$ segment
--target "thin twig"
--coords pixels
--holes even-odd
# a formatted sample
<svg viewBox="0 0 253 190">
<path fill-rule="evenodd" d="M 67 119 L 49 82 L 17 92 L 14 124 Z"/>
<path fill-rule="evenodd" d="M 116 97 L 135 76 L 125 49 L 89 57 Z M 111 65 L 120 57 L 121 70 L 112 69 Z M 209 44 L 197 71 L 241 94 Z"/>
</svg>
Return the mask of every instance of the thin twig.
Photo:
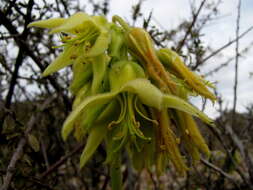
<svg viewBox="0 0 253 190">
<path fill-rule="evenodd" d="M 37 117 L 36 117 L 33 115 L 29 121 L 27 127 L 26 131 L 25 129 L 25 134 L 20 140 L 18 144 L 18 146 L 16 150 L 12 156 L 11 160 L 7 168 L 7 170 L 6 175 L 5 175 L 3 180 L 3 184 L 0 190 L 8 190 L 10 184 L 13 176 L 15 172 L 16 168 L 17 161 L 22 157 L 23 153 L 24 146 L 26 145 L 27 140 L 26 138 L 27 136 L 35 125 L 35 124 L 37 121 Z"/>
<path fill-rule="evenodd" d="M 205 77 L 212 75 L 217 72 L 219 71 L 230 64 L 234 59 L 235 61 L 235 56 L 233 56 L 229 58 L 224 62 L 219 64 L 218 66 L 204 74 L 202 75 Z M 248 52 L 249 48 L 251 48 L 252 44 L 251 42 L 248 46 L 243 49 L 244 50 L 239 51 L 239 55 L 240 55 L 244 54 Z"/>
<path fill-rule="evenodd" d="M 70 16 L 71 15 L 68 9 L 68 5 L 67 2 L 69 1 L 60 0 L 60 1 L 62 4 L 67 15 Z"/>
<path fill-rule="evenodd" d="M 44 190 L 44 188 L 50 190 L 54 190 L 54 188 L 49 185 L 42 182 L 38 179 L 36 177 L 26 176 L 21 176 L 23 177 L 27 180 L 32 182 L 34 183 L 25 188 L 30 189 L 32 188 L 30 187 L 34 187 L 34 184 L 38 185 L 38 186 L 43 188 Z"/>
<path fill-rule="evenodd" d="M 217 128 L 215 128 L 209 125 L 206 125 L 214 135 L 219 141 L 225 150 L 227 154 L 236 168 L 236 170 L 244 182 L 248 184 L 248 182 L 246 174 L 239 168 L 238 167 L 234 159 L 232 153 L 231 155 L 230 149 L 225 143 L 223 138 L 220 133 L 218 129 L 221 128 L 222 125 L 219 125 L 219 123 L 216 124 L 218 124 Z M 228 136 L 231 137 L 231 135 Z"/>
<path fill-rule="evenodd" d="M 16 28 L 9 19 L 5 16 L 4 11 L 3 13 L 0 9 L 0 24 L 1 24 L 8 30 L 11 35 L 14 35 L 14 39 L 18 46 L 33 60 L 40 69 L 42 71 L 44 71 L 45 67 L 44 66 L 41 62 L 40 58 L 34 54 L 34 53 L 32 50 L 24 40 L 18 35 L 19 33 L 16 29 Z M 54 88 L 62 97 L 67 111 L 71 110 L 71 104 L 69 98 L 63 92 L 64 90 L 57 82 L 52 76 L 47 76 L 49 77 L 46 77 Z"/>
<path fill-rule="evenodd" d="M 238 39 L 240 27 L 240 22 L 241 6 L 241 0 L 239 0 L 237 9 L 238 9 L 236 25 L 236 39 L 235 56 L 235 68 L 234 85 L 234 95 L 233 102 L 232 119 L 232 128 L 234 127 L 235 123 L 235 116 L 237 101 L 237 94 L 238 78 L 238 71 L 239 55 L 239 39 Z"/>
<path fill-rule="evenodd" d="M 101 189 L 102 190 L 106 190 L 107 186 L 108 183 L 110 178 L 109 179 L 109 175 L 106 175 L 105 178 L 103 185 Z"/>
<path fill-rule="evenodd" d="M 154 190 L 159 190 L 159 187 L 155 178 L 154 177 L 153 173 L 148 169 L 147 172 L 149 175 L 154 187 Z"/>
<path fill-rule="evenodd" d="M 186 32 L 184 37 L 183 40 L 180 41 L 178 47 L 176 49 L 177 52 L 179 52 L 185 43 L 186 40 L 189 34 L 191 33 L 192 29 L 196 22 L 201 10 L 203 7 L 206 1 L 207 0 L 203 0 L 200 5 L 196 13 L 197 14 L 193 14 L 193 19 L 190 26 L 188 28 L 187 32 Z"/>
<path fill-rule="evenodd" d="M 50 165 L 49 169 L 44 172 L 40 175 L 40 179 L 41 179 L 47 176 L 48 175 L 60 166 L 69 158 L 80 151 L 83 148 L 84 144 L 81 144 L 79 145 L 73 150 L 69 153 L 61 158 L 61 159 L 56 162 L 51 166 Z"/>
<path fill-rule="evenodd" d="M 46 149 L 45 144 L 43 138 L 40 138 L 41 145 L 42 153 L 45 163 L 47 169 L 49 169 L 49 163 Z"/>
<path fill-rule="evenodd" d="M 18 161 L 22 157 L 24 148 L 27 142 L 27 137 L 28 135 L 39 120 L 40 116 L 39 114 L 35 114 L 37 115 L 32 115 L 32 116 L 28 122 L 27 127 L 24 133 L 24 135 L 20 140 L 17 148 L 13 154 L 9 164 L 7 168 L 6 174 L 3 179 L 3 184 L 0 190 L 8 190 L 9 187 L 11 183 L 11 181 L 16 169 L 16 165 Z M 41 111 L 45 110 L 50 104 L 54 99 L 55 98 L 49 98 L 45 100 L 45 101 L 41 106 Z"/>
<path fill-rule="evenodd" d="M 242 33 L 236 38 L 230 41 L 219 48 L 209 55 L 203 59 L 201 63 L 203 63 L 210 59 L 210 58 L 214 56 L 220 52 L 234 43 L 238 40 L 239 40 L 251 31 L 253 30 L 253 26 L 250 27 L 245 31 Z"/>
<path fill-rule="evenodd" d="M 220 64 L 218 65 L 220 66 L 218 66 L 204 74 L 202 75 L 205 77 L 212 75 L 215 73 L 216 73 L 222 69 L 223 68 L 229 65 L 229 63 L 230 63 L 236 58 L 232 57 L 230 58 L 224 62 Z"/>
<path fill-rule="evenodd" d="M 251 157 L 247 155 L 249 155 L 248 151 L 244 146 L 243 142 L 233 130 L 235 128 L 236 120 L 236 113 L 237 97 L 238 77 L 239 56 L 239 37 L 240 24 L 241 4 L 241 0 L 239 0 L 238 3 L 237 11 L 236 30 L 236 39 L 235 56 L 235 70 L 234 89 L 234 97 L 233 101 L 232 118 L 232 126 L 228 125 L 226 125 L 225 129 L 226 129 L 233 143 L 240 152 L 240 153 L 246 164 L 249 169 L 249 174 L 250 178 L 248 182 L 251 186 L 253 182 L 253 178 L 252 174 L 253 174 L 251 167 L 253 166 L 253 161 Z"/>
<path fill-rule="evenodd" d="M 235 179 L 228 174 L 220 168 L 211 163 L 206 160 L 202 158 L 201 157 L 201 162 L 206 166 L 221 174 L 223 176 L 230 180 L 238 189 L 239 187 Z"/>
</svg>

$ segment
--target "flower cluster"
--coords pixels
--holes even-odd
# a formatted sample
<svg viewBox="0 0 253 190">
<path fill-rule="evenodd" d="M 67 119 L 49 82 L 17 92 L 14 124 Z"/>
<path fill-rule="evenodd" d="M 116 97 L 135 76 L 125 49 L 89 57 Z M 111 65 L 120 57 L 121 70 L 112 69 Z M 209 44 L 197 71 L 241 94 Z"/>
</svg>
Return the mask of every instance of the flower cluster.
<svg viewBox="0 0 253 190">
<path fill-rule="evenodd" d="M 61 33 L 63 52 L 48 66 L 42 75 L 46 76 L 72 64 L 73 78 L 70 89 L 74 96 L 73 109 L 63 125 L 62 136 L 65 141 L 72 131 L 77 140 L 82 141 L 87 134 L 87 142 L 80 159 L 80 164 L 82 168 L 92 156 L 100 144 L 104 142 L 107 153 L 106 163 L 111 166 L 111 177 L 115 188 L 119 183 L 121 155 L 123 151 L 127 152 L 135 169 L 140 170 L 144 168 L 150 169 L 154 165 L 158 174 L 162 173 L 170 161 L 181 175 L 187 171 L 186 158 L 190 158 L 194 163 L 200 159 L 200 152 L 208 156 L 210 152 L 192 116 L 198 117 L 209 125 L 213 124 L 212 120 L 188 102 L 188 97 L 200 95 L 215 102 L 216 98 L 207 87 L 213 87 L 210 83 L 187 68 L 178 54 L 170 49 L 156 49 L 148 32 L 141 28 L 131 27 L 118 16 L 113 17 L 112 22 L 108 22 L 103 16 L 92 16 L 79 12 L 68 18 L 55 18 L 42 21 L 33 22 L 30 26 L 46 28 L 51 29 L 50 33 Z"/>
</svg>

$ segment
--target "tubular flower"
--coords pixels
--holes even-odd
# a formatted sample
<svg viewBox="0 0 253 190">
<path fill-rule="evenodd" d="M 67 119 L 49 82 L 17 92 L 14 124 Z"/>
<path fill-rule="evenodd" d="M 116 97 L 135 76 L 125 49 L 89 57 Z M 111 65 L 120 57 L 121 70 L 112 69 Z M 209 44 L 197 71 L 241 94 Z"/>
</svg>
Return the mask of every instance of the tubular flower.
<svg viewBox="0 0 253 190">
<path fill-rule="evenodd" d="M 87 163 L 101 143 L 105 142 L 107 154 L 105 163 L 110 165 L 112 189 L 122 189 L 120 168 L 122 151 L 126 151 L 132 160 L 133 167 L 138 170 L 145 168 L 149 169 L 155 164 L 157 173 L 160 176 L 170 161 L 182 176 L 188 168 L 185 160 L 187 156 L 182 154 L 181 147 L 183 147 L 195 163 L 200 159 L 201 153 L 209 155 L 210 151 L 195 122 L 193 117 L 197 117 L 209 125 L 213 125 L 213 121 L 187 101 L 189 96 L 198 94 L 214 101 L 216 97 L 207 89 L 205 80 L 198 76 L 187 68 L 177 54 L 168 49 L 156 50 L 150 36 L 144 29 L 131 27 L 118 16 L 113 16 L 113 22 L 108 22 L 103 16 L 90 16 L 84 13 L 77 13 L 67 19 L 57 18 L 32 23 L 31 26 L 51 29 L 50 33 L 64 33 L 61 38 L 63 51 L 47 68 L 43 74 L 45 76 L 72 64 L 73 79 L 69 88 L 75 97 L 72 107 L 72 111 L 64 122 L 62 130 L 62 136 L 65 141 L 72 132 L 78 141 L 83 141 L 85 136 L 88 135 L 86 145 L 80 158 L 80 168 Z"/>
<path fill-rule="evenodd" d="M 206 98 L 208 98 L 213 101 L 217 100 L 216 99 L 215 95 L 210 92 L 206 86 L 205 81 L 204 79 L 197 75 L 187 68 L 177 53 L 169 49 L 161 49 L 157 51 L 157 54 L 159 58 L 164 65 L 168 67 L 169 70 L 175 74 L 178 78 L 182 79 L 195 91 Z"/>
<path fill-rule="evenodd" d="M 156 81 L 162 90 L 170 92 L 174 92 L 175 90 L 175 84 L 171 78 L 170 73 L 167 72 L 161 63 L 156 55 L 155 49 L 152 42 L 150 35 L 144 29 L 135 27 L 128 27 L 126 23 L 119 17 L 114 15 L 113 20 L 116 22 L 120 23 L 123 27 L 125 31 L 125 42 L 129 51 L 136 59 L 140 61 L 140 62 L 146 69 L 150 77 Z"/>
</svg>

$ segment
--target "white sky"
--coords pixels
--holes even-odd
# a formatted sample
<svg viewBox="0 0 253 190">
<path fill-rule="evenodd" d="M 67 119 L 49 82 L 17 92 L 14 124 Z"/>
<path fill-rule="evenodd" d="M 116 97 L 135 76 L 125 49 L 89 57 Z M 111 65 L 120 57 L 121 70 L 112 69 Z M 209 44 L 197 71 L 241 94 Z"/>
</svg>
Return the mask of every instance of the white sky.
<svg viewBox="0 0 253 190">
<path fill-rule="evenodd" d="M 235 34 L 237 10 L 238 0 L 224 0 L 219 8 L 221 18 L 208 25 L 203 31 L 203 38 L 205 45 L 209 45 L 215 49 L 220 47 L 230 40 L 235 38 Z M 153 17 L 165 28 L 169 30 L 174 27 L 176 27 L 184 18 L 190 18 L 190 11 L 189 0 L 179 0 L 175 1 L 163 0 L 145 0 L 143 4 L 142 11 L 145 17 L 147 17 L 150 11 L 153 10 Z M 253 78 L 249 78 L 249 72 L 253 70 L 253 49 L 240 59 L 239 67 L 238 98 L 238 103 L 237 110 L 241 112 L 245 110 L 245 107 L 252 103 L 253 91 Z M 232 61 L 228 67 L 226 67 L 208 78 L 211 81 L 218 81 L 217 88 L 219 93 L 221 93 L 224 100 L 224 106 L 232 107 L 234 78 L 234 67 L 235 61 Z M 131 7 L 139 2 L 136 0 L 111 0 L 110 5 L 111 11 L 108 17 L 109 18 L 116 13 L 126 19 L 129 19 L 131 15 Z M 251 26 L 253 26 L 253 0 L 242 0 L 241 11 L 240 31 L 241 33 Z M 235 45 L 233 45 L 223 51 L 223 56 L 215 59 L 210 59 L 202 71 L 204 73 L 210 69 L 221 64 L 229 57 L 234 56 L 235 52 Z M 253 42 L 253 30 L 241 40 L 239 49 L 243 49 Z M 217 105 L 213 107 L 211 103 L 209 103 L 205 112 L 208 114 L 212 115 L 213 117 L 217 115 L 215 108 Z M 194 100 L 198 106 L 201 100 Z M 200 0 L 195 0 L 195 2 L 200 3 Z M 201 13 L 205 15 L 205 12 Z"/>
</svg>

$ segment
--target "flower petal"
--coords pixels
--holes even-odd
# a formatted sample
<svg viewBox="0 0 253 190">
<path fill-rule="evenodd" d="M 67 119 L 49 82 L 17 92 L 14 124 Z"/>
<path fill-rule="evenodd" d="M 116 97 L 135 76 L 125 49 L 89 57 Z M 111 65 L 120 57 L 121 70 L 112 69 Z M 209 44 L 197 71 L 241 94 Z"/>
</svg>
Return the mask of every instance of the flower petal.
<svg viewBox="0 0 253 190">
<path fill-rule="evenodd" d="M 50 33 L 65 32 L 78 33 L 83 29 L 81 25 L 83 23 L 86 21 L 91 20 L 91 17 L 89 15 L 82 12 L 79 12 L 73 15 L 64 22 L 65 23 L 61 25 L 53 29 L 52 29 Z"/>
<path fill-rule="evenodd" d="M 49 75 L 65 67 L 74 63 L 74 60 L 77 55 L 78 55 L 78 51 L 80 51 L 80 47 L 72 46 L 67 46 L 61 54 L 46 68 L 42 75 L 44 76 L 44 77 Z"/>
<path fill-rule="evenodd" d="M 106 135 L 107 133 L 107 129 L 106 125 L 97 125 L 92 128 L 88 137 L 86 145 L 82 153 L 80 160 L 80 168 L 82 168 L 84 166 L 94 153 L 99 145 L 100 145 L 102 141 Z"/>
<path fill-rule="evenodd" d="M 104 32 L 100 34 L 97 38 L 94 44 L 91 48 L 91 49 L 86 52 L 85 57 L 94 57 L 99 55 L 105 52 L 108 48 L 110 41 L 110 36 L 108 32 Z"/>
<path fill-rule="evenodd" d="M 163 109 L 162 108 L 162 103 L 164 94 L 157 88 L 152 84 L 151 84 L 149 80 L 141 78 L 137 79 L 130 81 L 123 86 L 122 91 L 128 91 L 137 94 L 142 103 L 149 106 L 157 108 L 159 110 Z"/>
<path fill-rule="evenodd" d="M 101 104 L 106 104 L 118 94 L 127 91 L 132 93 L 137 94 L 142 103 L 148 106 L 153 107 L 159 110 L 166 108 L 172 108 L 177 109 L 200 118 L 204 121 L 211 125 L 213 124 L 212 120 L 208 118 L 205 114 L 190 104 L 183 100 L 175 96 L 169 95 L 164 95 L 160 90 L 150 83 L 147 79 L 140 78 L 130 81 L 123 86 L 120 90 L 112 92 L 96 95 L 87 98 L 78 106 L 72 112 L 68 117 L 63 126 L 62 133 L 63 139 L 65 139 L 73 129 L 73 123 L 76 118 L 83 110 L 87 106 L 93 106 Z"/>
<path fill-rule="evenodd" d="M 79 61 L 76 61 L 73 65 L 72 70 L 73 68 L 73 79 L 70 86 L 70 89 L 73 94 L 77 94 L 80 89 L 92 78 L 92 65 L 88 63 L 83 63 Z"/>
<path fill-rule="evenodd" d="M 50 19 L 38 21 L 33 22 L 28 25 L 28 27 L 36 27 L 45 28 L 49 28 L 49 29 L 57 27 L 63 24 L 66 20 L 67 19 L 61 18 L 53 18 L 51 19 Z"/>
<path fill-rule="evenodd" d="M 87 106 L 94 106 L 108 103 L 117 93 L 118 92 L 113 92 L 115 93 L 106 93 L 93 96 L 91 96 L 87 98 L 76 107 L 70 114 L 64 123 L 62 130 L 62 136 L 65 141 L 66 139 L 73 129 L 74 126 L 73 125 L 76 118 L 82 113 L 83 109 Z"/>
<path fill-rule="evenodd" d="M 212 120 L 202 112 L 192 105 L 188 103 L 182 99 L 172 95 L 165 95 L 163 99 L 162 105 L 166 108 L 173 108 L 187 113 L 194 116 L 198 117 L 208 124 L 212 125 L 214 124 Z"/>
</svg>

